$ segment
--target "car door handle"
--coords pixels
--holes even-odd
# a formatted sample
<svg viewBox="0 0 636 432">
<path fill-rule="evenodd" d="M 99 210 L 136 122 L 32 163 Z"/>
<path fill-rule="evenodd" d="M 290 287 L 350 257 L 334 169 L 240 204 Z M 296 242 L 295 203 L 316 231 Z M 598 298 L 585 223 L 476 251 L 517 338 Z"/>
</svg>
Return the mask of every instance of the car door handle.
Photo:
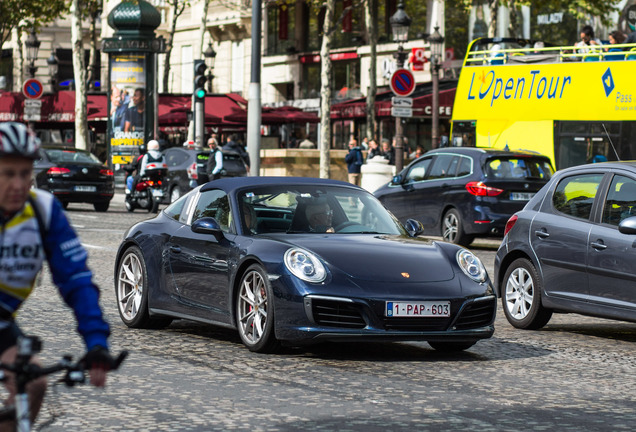
<svg viewBox="0 0 636 432">
<path fill-rule="evenodd" d="M 536 232 L 535 230 L 535 235 L 540 238 L 547 238 L 551 235 L 549 233 L 543 230 L 537 230 Z"/>
<path fill-rule="evenodd" d="M 170 251 L 174 253 L 181 253 L 181 248 L 177 246 L 170 246 Z"/>
<path fill-rule="evenodd" d="M 594 249 L 599 250 L 605 250 L 607 247 L 608 246 L 604 244 L 602 240 L 599 239 L 599 240 L 595 242 L 591 242 L 590 244 Z"/>
</svg>

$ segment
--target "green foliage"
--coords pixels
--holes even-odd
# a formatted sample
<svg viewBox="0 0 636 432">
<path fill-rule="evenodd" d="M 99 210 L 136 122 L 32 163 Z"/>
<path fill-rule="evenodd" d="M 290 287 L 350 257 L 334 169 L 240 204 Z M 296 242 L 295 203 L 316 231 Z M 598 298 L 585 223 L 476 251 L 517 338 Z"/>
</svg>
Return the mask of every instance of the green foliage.
<svg viewBox="0 0 636 432">
<path fill-rule="evenodd" d="M 10 38 L 11 32 L 16 27 L 22 30 L 26 29 L 35 28 L 36 32 L 42 26 L 47 24 L 60 16 L 68 10 L 68 5 L 67 0 L 0 0 L 0 50 L 5 41 Z"/>
</svg>

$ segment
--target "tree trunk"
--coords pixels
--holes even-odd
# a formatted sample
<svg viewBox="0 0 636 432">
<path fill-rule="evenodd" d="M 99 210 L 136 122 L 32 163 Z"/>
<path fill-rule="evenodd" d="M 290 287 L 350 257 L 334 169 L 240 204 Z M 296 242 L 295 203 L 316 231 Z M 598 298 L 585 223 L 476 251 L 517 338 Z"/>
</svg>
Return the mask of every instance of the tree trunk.
<svg viewBox="0 0 636 432">
<path fill-rule="evenodd" d="M 204 38 L 207 26 L 208 8 L 209 8 L 210 0 L 203 0 L 203 7 L 201 24 L 199 34 L 200 41 L 199 54 L 200 54 L 199 58 L 203 58 L 204 46 Z"/>
<path fill-rule="evenodd" d="M 369 140 L 375 140 L 376 127 L 375 104 L 377 89 L 377 33 L 376 22 L 374 18 L 376 14 L 376 0 L 369 0 L 365 2 L 365 18 L 367 25 L 368 37 L 368 41 L 370 48 L 370 64 L 369 77 L 370 83 L 367 92 L 367 131 L 366 135 Z"/>
<path fill-rule="evenodd" d="M 89 33 L 90 35 L 90 48 L 88 72 L 87 81 L 88 88 L 95 89 L 94 82 L 99 79 L 99 72 L 97 69 L 97 60 L 99 52 L 97 49 L 97 44 L 98 38 L 96 22 L 97 22 L 97 13 L 92 13 L 90 19 Z"/>
<path fill-rule="evenodd" d="M 516 0 L 509 0 L 509 4 L 508 4 L 510 20 L 509 21 L 509 36 L 514 38 L 522 36 L 519 33 L 519 27 L 518 23 L 519 21 L 517 11 Z"/>
<path fill-rule="evenodd" d="M 81 149 L 87 149 L 87 133 L 88 129 L 87 120 L 87 109 L 86 84 L 86 72 L 84 66 L 84 56 L 82 38 L 80 0 L 72 0 L 71 6 L 72 24 L 71 28 L 72 46 L 73 64 L 75 87 L 75 147 Z"/>
<path fill-rule="evenodd" d="M 16 26 L 12 31 L 12 38 L 15 38 L 17 44 L 18 50 L 17 67 L 19 71 L 18 79 L 13 84 L 13 91 L 22 91 L 21 89 L 25 74 L 24 69 L 25 64 L 24 60 L 24 56 L 21 30 Z M 14 57 L 15 60 L 15 54 Z"/>
<path fill-rule="evenodd" d="M 165 54 L 164 63 L 163 86 L 163 93 L 170 92 L 169 87 L 170 63 L 171 53 L 173 46 L 174 35 L 176 30 L 176 26 L 177 20 L 181 12 L 179 12 L 179 0 L 174 0 L 173 9 L 173 14 L 171 24 L 169 31 L 167 43 L 167 49 Z"/>
<path fill-rule="evenodd" d="M 497 37 L 497 17 L 499 4 L 499 0 L 491 0 L 489 5 L 490 9 L 490 20 L 488 32 L 488 36 L 492 38 L 493 37 Z"/>
<path fill-rule="evenodd" d="M 332 42 L 332 38 L 335 4 L 335 0 L 326 0 L 326 11 L 324 19 L 322 44 L 320 53 L 321 63 L 321 134 L 320 157 L 320 178 L 330 178 L 330 158 L 331 130 L 330 111 L 332 94 L 331 87 L 332 65 L 330 57 L 330 51 Z"/>
</svg>

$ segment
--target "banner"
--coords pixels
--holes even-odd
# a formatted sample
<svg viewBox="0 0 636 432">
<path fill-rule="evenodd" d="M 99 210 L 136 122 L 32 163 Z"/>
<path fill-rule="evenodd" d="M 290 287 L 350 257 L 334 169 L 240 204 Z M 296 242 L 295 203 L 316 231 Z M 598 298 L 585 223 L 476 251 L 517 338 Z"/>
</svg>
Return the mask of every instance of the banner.
<svg viewBox="0 0 636 432">
<path fill-rule="evenodd" d="M 114 164 L 131 163 L 133 154 L 138 154 L 138 147 L 144 143 L 144 135 L 146 96 L 146 59 L 145 54 L 114 54 L 110 56 L 110 83 L 111 81 L 109 112 L 109 133 Z"/>
</svg>

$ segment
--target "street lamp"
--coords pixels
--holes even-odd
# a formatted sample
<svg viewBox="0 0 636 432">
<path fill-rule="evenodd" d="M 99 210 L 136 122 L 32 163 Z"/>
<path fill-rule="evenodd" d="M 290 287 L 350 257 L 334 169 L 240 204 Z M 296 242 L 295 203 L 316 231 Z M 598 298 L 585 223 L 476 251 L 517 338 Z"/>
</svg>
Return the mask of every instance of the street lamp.
<svg viewBox="0 0 636 432">
<path fill-rule="evenodd" d="M 404 5 L 402 1 L 397 5 L 397 10 L 390 19 L 390 23 L 392 28 L 393 37 L 393 41 L 398 43 L 398 50 L 394 55 L 398 69 L 403 68 L 407 55 L 402 45 L 408 41 L 408 32 L 412 20 L 404 10 Z M 395 117 L 395 127 L 396 131 L 395 138 L 395 157 L 396 171 L 400 172 L 403 167 L 404 158 L 403 135 L 403 129 L 401 117 Z"/>
<path fill-rule="evenodd" d="M 31 78 L 34 78 L 37 71 L 37 67 L 35 67 L 35 61 L 36 61 L 41 41 L 38 40 L 34 29 L 32 29 L 25 43 L 27 51 L 27 61 L 29 62 L 29 66 L 28 70 Z"/>
<path fill-rule="evenodd" d="M 57 76 L 59 63 L 55 55 L 54 51 L 52 51 L 50 56 L 46 60 L 50 77 L 51 77 L 50 82 L 52 91 L 54 91 L 57 83 Z"/>
<path fill-rule="evenodd" d="M 444 38 L 439 32 L 439 27 L 435 25 L 433 34 L 430 35 L 428 39 L 430 45 L 431 57 L 430 61 L 432 85 L 433 85 L 432 94 L 432 129 L 431 133 L 432 147 L 436 149 L 439 145 L 439 70 L 441 65 L 442 53 Z"/>
<path fill-rule="evenodd" d="M 212 81 L 214 77 L 212 70 L 214 66 L 215 58 L 217 54 L 213 47 L 210 41 L 207 48 L 204 52 L 205 61 L 208 67 L 208 75 L 207 79 L 208 87 L 208 93 L 212 93 Z"/>
</svg>

